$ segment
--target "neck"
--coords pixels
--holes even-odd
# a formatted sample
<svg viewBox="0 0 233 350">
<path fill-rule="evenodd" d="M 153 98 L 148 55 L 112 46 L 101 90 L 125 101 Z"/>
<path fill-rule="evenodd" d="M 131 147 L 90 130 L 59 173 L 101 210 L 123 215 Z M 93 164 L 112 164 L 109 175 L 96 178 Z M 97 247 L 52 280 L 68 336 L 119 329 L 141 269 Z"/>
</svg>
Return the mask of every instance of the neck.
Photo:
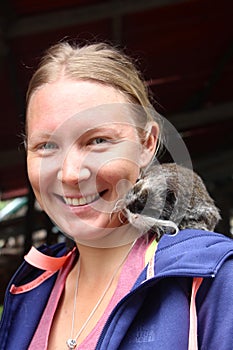
<svg viewBox="0 0 233 350">
<path fill-rule="evenodd" d="M 96 248 L 110 248 L 124 246 L 130 243 L 131 242 L 135 241 L 140 235 L 139 231 L 133 226 L 131 224 L 127 223 L 114 228 L 97 228 L 95 233 L 96 237 L 94 239 L 80 240 L 81 239 L 76 240 L 76 244 L 78 245 L 91 247 Z"/>
<path fill-rule="evenodd" d="M 111 274 L 115 271 L 118 266 L 122 264 L 130 251 L 133 245 L 133 241 L 129 243 L 121 246 L 108 248 L 99 248 L 86 246 L 79 244 L 77 244 L 80 256 L 79 258 L 80 260 L 81 270 L 80 275 L 88 281 L 95 280 L 102 281 L 100 280 L 108 279 Z"/>
</svg>

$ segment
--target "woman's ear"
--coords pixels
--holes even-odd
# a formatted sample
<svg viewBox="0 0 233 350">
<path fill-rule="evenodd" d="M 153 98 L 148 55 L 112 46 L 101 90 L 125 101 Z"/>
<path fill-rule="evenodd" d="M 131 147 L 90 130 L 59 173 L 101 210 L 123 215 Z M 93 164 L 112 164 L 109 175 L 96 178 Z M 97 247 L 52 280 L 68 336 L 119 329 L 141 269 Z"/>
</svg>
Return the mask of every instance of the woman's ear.
<svg viewBox="0 0 233 350">
<path fill-rule="evenodd" d="M 159 135 L 159 127 L 157 123 L 155 122 L 153 122 L 148 125 L 148 132 L 146 133 L 146 137 L 142 145 L 142 152 L 140 158 L 140 167 L 143 168 L 147 166 L 151 161 L 152 160 L 154 155 L 155 155 L 156 149 L 158 143 Z"/>
</svg>

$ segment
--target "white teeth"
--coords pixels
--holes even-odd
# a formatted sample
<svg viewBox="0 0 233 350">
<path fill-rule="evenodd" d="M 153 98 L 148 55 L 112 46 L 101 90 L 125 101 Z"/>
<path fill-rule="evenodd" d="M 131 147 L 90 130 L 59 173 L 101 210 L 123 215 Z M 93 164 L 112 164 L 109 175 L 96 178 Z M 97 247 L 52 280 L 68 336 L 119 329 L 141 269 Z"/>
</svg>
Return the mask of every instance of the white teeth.
<svg viewBox="0 0 233 350">
<path fill-rule="evenodd" d="M 63 197 L 64 200 L 67 205 L 74 206 L 80 206 L 88 204 L 92 202 L 98 198 L 100 196 L 95 194 L 96 195 L 90 195 L 86 197 L 77 198 Z"/>
</svg>

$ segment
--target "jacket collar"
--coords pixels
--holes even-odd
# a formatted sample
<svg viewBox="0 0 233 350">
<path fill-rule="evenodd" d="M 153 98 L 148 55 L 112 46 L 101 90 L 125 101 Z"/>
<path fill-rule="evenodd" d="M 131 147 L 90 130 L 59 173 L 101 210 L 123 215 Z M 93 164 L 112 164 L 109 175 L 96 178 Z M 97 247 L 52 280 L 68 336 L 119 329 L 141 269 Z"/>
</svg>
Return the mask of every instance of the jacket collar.
<svg viewBox="0 0 233 350">
<path fill-rule="evenodd" d="M 148 250 L 148 255 L 146 259 L 148 263 L 146 268 L 142 274 L 144 281 L 156 277 L 160 278 L 164 277 L 173 276 L 210 277 L 214 277 L 224 261 L 231 255 L 233 255 L 233 240 L 221 234 L 207 231 L 192 229 L 186 229 L 178 232 L 178 234 L 173 235 L 165 234 L 160 240 L 156 250 L 156 244 L 151 244 Z M 46 248 L 40 249 L 41 253 L 51 255 L 56 260 L 60 262 L 63 261 L 57 258 L 60 257 L 64 257 L 65 261 L 70 256 L 71 252 L 67 254 L 66 248 L 62 243 L 49 248 L 49 253 Z"/>
</svg>

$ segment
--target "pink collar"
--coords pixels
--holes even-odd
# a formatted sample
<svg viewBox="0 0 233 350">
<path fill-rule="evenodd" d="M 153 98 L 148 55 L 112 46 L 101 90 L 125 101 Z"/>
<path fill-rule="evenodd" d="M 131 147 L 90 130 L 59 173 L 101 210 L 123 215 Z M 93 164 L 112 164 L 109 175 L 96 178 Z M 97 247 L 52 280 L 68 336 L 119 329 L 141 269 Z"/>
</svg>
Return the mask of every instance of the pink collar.
<svg viewBox="0 0 233 350">
<path fill-rule="evenodd" d="M 66 255 L 61 257 L 52 257 L 44 254 L 39 251 L 34 247 L 32 247 L 28 253 L 24 258 L 26 262 L 27 262 L 31 265 L 37 268 L 48 271 L 53 271 L 53 272 L 57 271 L 62 267 L 63 267 L 66 262 L 72 254 L 76 248 L 76 247 Z"/>
</svg>

